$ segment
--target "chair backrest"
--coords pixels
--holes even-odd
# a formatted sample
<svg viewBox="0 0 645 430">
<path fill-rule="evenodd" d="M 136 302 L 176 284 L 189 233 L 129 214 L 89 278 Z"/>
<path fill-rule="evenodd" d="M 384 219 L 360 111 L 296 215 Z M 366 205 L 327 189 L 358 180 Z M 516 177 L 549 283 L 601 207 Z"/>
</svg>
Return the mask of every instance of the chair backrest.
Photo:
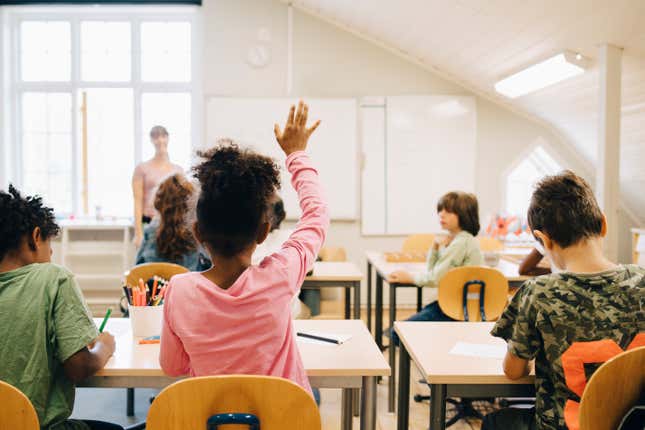
<svg viewBox="0 0 645 430">
<path fill-rule="evenodd" d="M 325 247 L 320 250 L 318 255 L 322 261 L 329 262 L 343 262 L 347 261 L 347 256 L 345 248 L 339 247 Z"/>
<path fill-rule="evenodd" d="M 434 242 L 435 238 L 435 234 L 414 234 L 407 237 L 406 238 L 402 246 L 402 252 L 411 253 L 423 253 L 427 254 Z"/>
<path fill-rule="evenodd" d="M 20 429 L 23 430 L 40 430 L 38 417 L 34 408 L 30 401 L 20 390 L 0 380 L 0 430 Z"/>
<path fill-rule="evenodd" d="M 501 251 L 504 249 L 504 244 L 498 239 L 486 236 L 477 236 L 477 241 L 478 239 L 480 249 L 482 252 Z"/>
<path fill-rule="evenodd" d="M 168 280 L 175 275 L 185 273 L 189 271 L 187 268 L 173 263 L 156 262 L 154 263 L 146 263 L 135 266 L 124 274 L 126 284 L 131 286 L 138 285 L 139 278 L 146 281 L 156 275 Z"/>
<path fill-rule="evenodd" d="M 312 396 L 299 386 L 288 380 L 274 377 L 242 375 L 214 376 L 191 378 L 179 381 L 165 388 L 155 399 L 149 410 L 146 427 L 151 430 L 206 429 L 206 423 L 212 416 L 220 414 L 251 414 L 259 418 L 261 430 L 294 430 L 298 429 L 321 430 L 321 421 L 319 411 Z"/>
<path fill-rule="evenodd" d="M 508 280 L 500 271 L 491 268 L 478 266 L 465 266 L 452 269 L 443 276 L 439 283 L 438 294 L 439 306 L 444 313 L 455 320 L 482 321 L 481 307 L 483 306 L 486 321 L 497 320 L 507 305 L 509 291 Z M 464 310 L 464 298 L 466 303 L 467 319 Z M 481 301 L 482 294 L 485 300 Z"/>
<path fill-rule="evenodd" d="M 579 413 L 580 430 L 613 430 L 617 429 L 623 418 L 638 401 L 640 397 L 645 391 L 645 345 L 623 353 L 611 359 L 598 368 L 591 377 L 585 388 L 581 399 Z"/>
</svg>

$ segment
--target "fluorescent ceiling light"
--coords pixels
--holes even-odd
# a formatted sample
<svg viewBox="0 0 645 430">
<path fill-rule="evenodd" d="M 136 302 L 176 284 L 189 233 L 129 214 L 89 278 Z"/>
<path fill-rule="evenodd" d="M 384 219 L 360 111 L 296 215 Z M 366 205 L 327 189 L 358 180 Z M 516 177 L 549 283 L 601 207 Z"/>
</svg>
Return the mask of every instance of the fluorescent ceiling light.
<svg viewBox="0 0 645 430">
<path fill-rule="evenodd" d="M 585 69 L 589 66 L 589 61 L 580 55 L 569 51 L 565 51 L 501 80 L 495 84 L 495 90 L 500 93 L 510 98 L 516 98 L 584 73 Z"/>
</svg>

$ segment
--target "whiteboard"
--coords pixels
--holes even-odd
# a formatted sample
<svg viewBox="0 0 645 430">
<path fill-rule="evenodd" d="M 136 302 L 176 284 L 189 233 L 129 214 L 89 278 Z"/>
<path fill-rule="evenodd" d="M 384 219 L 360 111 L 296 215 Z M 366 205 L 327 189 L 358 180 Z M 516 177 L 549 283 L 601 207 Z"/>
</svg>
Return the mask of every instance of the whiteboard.
<svg viewBox="0 0 645 430">
<path fill-rule="evenodd" d="M 321 124 L 310 139 L 307 151 L 318 171 L 329 203 L 332 218 L 352 220 L 357 218 L 358 185 L 357 126 L 357 104 L 355 99 L 305 99 L 309 106 L 310 123 L 320 118 Z M 274 158 L 282 168 L 282 188 L 281 193 L 289 219 L 297 219 L 301 213 L 296 194 L 290 184 L 290 176 L 284 167 L 284 154 L 277 144 L 274 134 L 274 125 L 277 121 L 283 129 L 288 113 L 289 105 L 297 103 L 297 99 L 275 98 L 242 98 L 212 97 L 207 100 L 206 112 L 207 126 L 207 146 L 214 145 L 218 139 L 226 137 L 231 138 L 241 146 L 247 147 Z"/>
<path fill-rule="evenodd" d="M 383 107 L 383 115 L 380 121 L 374 107 L 362 105 L 361 110 L 362 130 L 382 130 L 384 143 L 380 144 L 379 137 L 364 132 L 362 142 L 366 168 L 363 172 L 363 189 L 362 202 L 373 209 L 363 212 L 363 234 L 387 234 L 398 235 L 440 231 L 436 208 L 437 200 L 447 192 L 455 190 L 473 192 L 475 188 L 476 134 L 476 106 L 474 97 L 462 96 L 396 96 L 386 98 Z M 380 173 L 374 165 L 370 171 L 366 166 L 381 164 L 385 165 Z"/>
</svg>

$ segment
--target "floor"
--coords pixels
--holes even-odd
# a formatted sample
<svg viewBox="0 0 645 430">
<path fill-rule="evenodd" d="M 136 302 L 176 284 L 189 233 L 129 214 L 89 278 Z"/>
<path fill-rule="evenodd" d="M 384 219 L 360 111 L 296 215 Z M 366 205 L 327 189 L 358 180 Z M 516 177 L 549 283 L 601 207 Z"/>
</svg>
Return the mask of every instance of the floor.
<svg viewBox="0 0 645 430">
<path fill-rule="evenodd" d="M 144 420 L 149 406 L 149 399 L 156 394 L 157 390 L 141 389 L 135 390 L 135 417 L 131 418 L 126 417 L 125 409 L 126 401 L 126 389 L 84 389 L 78 388 L 73 417 L 108 421 L 127 426 Z M 340 430 L 340 409 L 341 395 L 340 390 L 322 389 L 321 394 L 321 404 L 320 408 L 323 425 L 323 430 Z M 396 415 L 387 412 L 387 379 L 384 379 L 378 387 L 378 414 L 377 421 L 379 430 L 396 430 Z M 429 423 L 428 402 L 416 403 L 411 399 L 410 421 L 409 430 L 427 430 Z M 321 306 L 322 314 L 316 319 L 340 319 L 342 314 L 342 303 L 334 301 L 324 301 Z M 413 367 L 412 374 L 411 395 L 418 394 L 428 394 L 428 387 L 417 382 L 420 376 Z M 469 422 L 461 421 L 449 428 L 453 430 L 479 430 L 480 426 L 479 419 Z M 413 310 L 399 310 L 397 314 L 397 319 L 404 319 L 411 314 Z M 359 419 L 354 418 L 354 428 L 359 429 Z M 387 317 L 388 313 L 384 311 L 384 324 L 388 326 Z"/>
</svg>

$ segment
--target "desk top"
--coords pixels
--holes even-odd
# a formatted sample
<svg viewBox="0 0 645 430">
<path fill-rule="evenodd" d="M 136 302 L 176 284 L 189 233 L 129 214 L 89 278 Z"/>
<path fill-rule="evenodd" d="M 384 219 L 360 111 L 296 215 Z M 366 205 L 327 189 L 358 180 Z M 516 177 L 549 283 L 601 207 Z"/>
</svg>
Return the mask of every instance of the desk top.
<svg viewBox="0 0 645 430">
<path fill-rule="evenodd" d="M 416 363 L 427 383 L 445 384 L 534 384 L 534 376 L 528 376 L 515 381 L 508 379 L 503 372 L 503 358 L 475 357 L 455 354 L 450 352 L 458 342 L 477 345 L 496 346 L 501 349 L 505 347 L 505 341 L 489 335 L 494 323 L 490 322 L 400 322 L 396 321 L 394 326 L 396 331 L 409 353 L 411 358 Z"/>
<path fill-rule="evenodd" d="M 426 270 L 426 264 L 421 262 L 415 263 L 391 263 L 386 261 L 383 253 L 379 252 L 367 252 L 367 258 L 381 275 L 386 277 L 390 273 L 397 270 L 402 270 L 414 273 L 422 272 Z M 530 279 L 531 277 L 519 275 L 519 264 L 504 258 L 500 258 L 498 265 L 492 268 L 499 270 L 507 278 L 509 282 L 521 282 Z"/>
<path fill-rule="evenodd" d="M 345 376 L 390 376 L 390 367 L 362 321 L 356 320 L 295 320 L 294 325 L 296 330 L 345 334 L 352 335 L 351 339 L 341 345 L 329 344 L 298 342 L 305 369 L 308 376 L 340 377 Z M 104 368 L 98 372 L 95 376 L 110 377 L 124 376 L 135 377 L 165 377 L 159 365 L 159 345 L 138 345 L 138 338 L 133 339 L 129 318 L 109 318 L 105 329 L 116 337 L 116 351 Z M 101 319 L 95 318 L 96 325 L 100 325 Z"/>
<path fill-rule="evenodd" d="M 316 262 L 314 266 L 313 273 L 311 276 L 306 277 L 305 281 L 361 281 L 363 278 L 363 274 L 355 264 L 350 262 Z"/>
</svg>

